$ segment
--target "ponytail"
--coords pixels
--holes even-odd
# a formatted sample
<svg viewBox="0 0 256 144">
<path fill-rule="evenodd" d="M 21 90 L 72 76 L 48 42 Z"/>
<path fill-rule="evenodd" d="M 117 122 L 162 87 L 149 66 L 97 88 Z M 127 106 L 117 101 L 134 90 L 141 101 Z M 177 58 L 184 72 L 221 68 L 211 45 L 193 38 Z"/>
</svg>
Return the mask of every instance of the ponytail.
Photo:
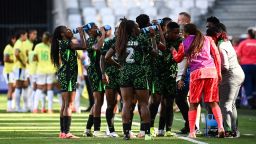
<svg viewBox="0 0 256 144">
<path fill-rule="evenodd" d="M 202 48 L 204 44 L 204 40 L 205 40 L 204 36 L 197 28 L 194 24 L 186 24 L 184 27 L 184 29 L 185 33 L 186 33 L 190 35 L 195 35 L 193 42 L 192 42 L 188 51 L 188 56 L 189 58 L 193 57 L 202 50 Z"/>
<path fill-rule="evenodd" d="M 129 39 L 129 36 L 131 36 L 135 25 L 135 22 L 131 20 L 126 20 L 128 19 L 125 18 L 121 19 L 121 22 L 118 29 L 117 34 L 117 38 L 115 48 L 119 58 L 122 58 L 123 57 L 125 53 L 125 49 Z"/>
<path fill-rule="evenodd" d="M 51 51 L 51 58 L 53 63 L 55 67 L 59 67 L 60 66 L 59 57 L 59 51 L 60 47 L 59 44 L 59 40 L 62 40 L 62 38 L 61 34 L 63 30 L 66 27 L 64 26 L 58 26 L 55 30 L 52 38 Z"/>
</svg>

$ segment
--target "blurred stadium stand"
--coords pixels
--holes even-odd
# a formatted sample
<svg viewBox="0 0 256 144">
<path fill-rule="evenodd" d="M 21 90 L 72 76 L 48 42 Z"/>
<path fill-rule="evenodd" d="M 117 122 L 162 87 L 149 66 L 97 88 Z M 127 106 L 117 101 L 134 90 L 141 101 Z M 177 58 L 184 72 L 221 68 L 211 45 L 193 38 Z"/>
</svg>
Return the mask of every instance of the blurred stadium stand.
<svg viewBox="0 0 256 144">
<path fill-rule="evenodd" d="M 61 4 L 60 6 L 59 2 L 54 2 L 54 11 L 61 11 L 57 12 L 59 17 L 55 17 L 54 20 L 58 22 L 54 22 L 55 26 L 59 25 L 59 22 L 61 22 L 68 25 L 72 28 L 79 25 L 94 21 L 99 25 L 104 25 L 108 24 L 111 26 L 115 26 L 118 22 L 121 17 L 126 17 L 134 20 L 139 14 L 144 13 L 148 14 L 152 20 L 153 19 L 162 18 L 168 16 L 172 18 L 173 20 L 177 20 L 178 13 L 184 11 L 188 12 L 192 14 L 192 20 L 196 23 L 200 21 L 201 17 L 207 13 L 209 8 L 213 7 L 216 0 L 64 0 L 65 4 Z M 81 22 L 78 21 L 80 16 Z M 54 0 L 59 1 L 61 0 Z"/>
<path fill-rule="evenodd" d="M 7 42 L 8 37 L 12 32 L 16 32 L 20 29 L 24 29 L 35 28 L 39 30 L 39 36 L 42 31 L 48 31 L 52 32 L 55 27 L 59 25 L 67 25 L 73 28 L 93 21 L 97 23 L 99 26 L 108 24 L 113 27 L 119 22 L 119 19 L 125 16 L 134 20 L 139 14 L 144 13 L 148 14 L 152 19 L 161 18 L 168 16 L 176 21 L 179 13 L 185 11 L 191 14 L 193 22 L 201 26 L 201 30 L 205 31 L 205 22 L 207 17 L 213 15 L 217 16 L 227 26 L 229 34 L 236 36 L 245 33 L 248 27 L 255 26 L 256 22 L 256 0 L 180 0 L 21 0 L 0 0 L 0 14 L 1 18 L 0 25 L 0 55 L 0 65 L 2 60 L 2 55 L 3 49 Z"/>
<path fill-rule="evenodd" d="M 201 22 L 205 23 L 207 17 L 213 15 L 219 18 L 221 22 L 225 24 L 227 26 L 228 34 L 234 37 L 239 37 L 243 34 L 248 32 L 247 31 L 248 27 L 251 27 L 256 26 L 256 0 L 216 0 L 216 1 L 213 7 L 209 9 L 208 13 L 203 17 L 203 21 Z M 205 24 L 201 24 L 204 26 L 201 28 L 205 28 Z"/>
</svg>

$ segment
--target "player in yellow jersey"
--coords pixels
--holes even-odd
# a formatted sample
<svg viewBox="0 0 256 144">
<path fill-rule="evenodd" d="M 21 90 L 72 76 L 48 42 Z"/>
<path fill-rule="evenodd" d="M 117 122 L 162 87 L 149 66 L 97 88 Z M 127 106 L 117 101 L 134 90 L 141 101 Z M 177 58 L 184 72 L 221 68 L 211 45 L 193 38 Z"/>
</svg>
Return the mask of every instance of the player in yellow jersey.
<svg viewBox="0 0 256 144">
<path fill-rule="evenodd" d="M 84 59 L 83 52 L 82 50 L 78 50 L 77 53 L 78 57 L 77 55 L 78 70 L 77 85 L 75 100 L 74 104 L 75 112 L 79 113 L 81 112 L 80 107 L 80 97 L 81 97 L 84 86 L 85 82 L 84 84 L 83 68 L 82 62 Z M 74 39 L 73 37 L 72 42 L 75 43 L 79 44 L 78 40 L 75 37 Z"/>
<path fill-rule="evenodd" d="M 28 31 L 28 39 L 24 42 L 24 46 L 26 50 L 26 55 L 27 57 L 25 74 L 26 80 L 25 79 L 24 90 L 22 91 L 22 95 L 24 103 L 24 110 L 26 111 L 30 110 L 31 111 L 33 110 L 32 105 L 33 107 L 33 94 L 34 96 L 33 90 L 33 86 L 35 89 L 35 85 L 32 84 L 35 83 L 35 77 L 33 76 L 35 73 L 36 66 L 36 62 L 33 62 L 33 54 L 34 42 L 36 41 L 37 37 L 37 30 L 33 29 L 32 29 Z"/>
<path fill-rule="evenodd" d="M 26 60 L 27 62 L 26 49 L 24 43 L 27 39 L 27 32 L 25 31 L 20 31 L 19 35 L 19 39 L 15 42 L 14 47 L 14 56 L 15 54 L 14 61 L 14 77 L 16 84 L 14 95 L 15 95 L 15 109 L 17 112 L 21 112 L 23 111 L 20 106 L 20 102 L 21 94 L 22 91 L 25 87 L 25 82 L 26 78 L 25 76 Z"/>
<path fill-rule="evenodd" d="M 7 104 L 7 112 L 11 112 L 13 110 L 12 105 L 12 96 L 14 89 L 14 76 L 13 72 L 14 58 L 14 52 L 13 47 L 16 41 L 16 36 L 14 35 L 12 36 L 11 36 L 7 46 L 5 47 L 4 52 L 4 68 L 3 73 L 5 80 L 8 85 L 8 89 L 7 98 L 8 99 Z"/>
<path fill-rule="evenodd" d="M 50 46 L 51 48 L 50 41 L 50 34 L 47 32 L 45 32 L 42 37 L 42 42 L 36 45 L 34 51 L 35 53 L 34 60 L 37 61 L 37 66 L 36 70 L 37 78 L 36 80 L 37 88 L 35 96 L 34 107 L 33 113 L 38 111 L 38 104 L 41 99 L 42 104 L 42 108 L 41 111 L 44 112 L 44 107 L 45 101 L 44 92 L 48 91 L 47 92 L 48 104 L 48 113 L 52 113 L 53 97 L 54 96 L 53 89 L 53 84 L 55 77 L 55 68 L 52 62 L 51 61 L 50 55 L 51 51 Z"/>
</svg>

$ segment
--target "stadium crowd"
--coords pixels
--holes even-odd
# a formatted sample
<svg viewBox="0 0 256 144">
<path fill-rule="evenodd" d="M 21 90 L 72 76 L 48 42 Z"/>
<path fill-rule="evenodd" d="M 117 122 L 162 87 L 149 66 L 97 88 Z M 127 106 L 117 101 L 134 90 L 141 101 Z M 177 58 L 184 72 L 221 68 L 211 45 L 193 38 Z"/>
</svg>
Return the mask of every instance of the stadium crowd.
<svg viewBox="0 0 256 144">
<path fill-rule="evenodd" d="M 93 22 L 72 30 L 65 26 L 58 26 L 52 34 L 44 32 L 40 43 L 35 43 L 37 36 L 37 30 L 21 31 L 16 35 L 12 35 L 4 50 L 4 69 L 3 74 L 8 85 L 7 102 L 7 112 L 31 112 L 35 113 L 44 112 L 53 113 L 53 104 L 54 92 L 58 95 L 60 106 L 60 138 L 79 138 L 70 133 L 70 129 L 72 112 L 80 112 L 80 98 L 85 85 L 89 96 L 89 105 L 86 111 L 90 113 L 83 136 L 90 137 L 101 137 L 106 135 L 100 131 L 101 125 L 101 111 L 105 95 L 107 104 L 106 117 L 109 137 L 118 137 L 114 125 L 114 119 L 116 111 L 116 104 L 121 100 L 122 118 L 124 139 L 127 140 L 135 137 L 144 138 L 149 141 L 155 136 L 173 136 L 172 128 L 175 108 L 176 104 L 184 118 L 184 128 L 180 129 L 180 134 L 187 134 L 191 138 L 196 138 L 196 134 L 200 133 L 199 122 L 201 110 L 201 106 L 207 107 L 208 112 L 213 114 L 218 124 L 217 137 L 239 137 L 236 106 L 240 105 L 239 98 L 242 94 L 241 86 L 244 90 L 248 101 L 249 108 L 256 109 L 256 36 L 256 32 L 253 28 L 248 29 L 248 38 L 235 45 L 228 37 L 228 31 L 223 23 L 217 18 L 213 16 L 209 17 L 206 22 L 207 32 L 201 32 L 196 25 L 192 24 L 190 15 L 185 12 L 180 12 L 177 21 L 167 17 L 151 21 L 147 14 L 140 14 L 135 21 L 124 18 L 121 19 L 119 24 L 114 28 L 107 25 L 99 27 Z M 132 131 L 132 122 L 136 105 L 137 105 L 141 120 L 140 133 L 136 136 Z M 155 119 L 160 106 L 158 132 L 154 128 Z M 75 39 L 74 34 L 80 35 Z M 23 107 L 20 106 L 23 98 Z M 46 107 L 46 98 L 49 103 Z M 114 36 L 112 36 L 112 30 L 114 30 Z"/>
</svg>

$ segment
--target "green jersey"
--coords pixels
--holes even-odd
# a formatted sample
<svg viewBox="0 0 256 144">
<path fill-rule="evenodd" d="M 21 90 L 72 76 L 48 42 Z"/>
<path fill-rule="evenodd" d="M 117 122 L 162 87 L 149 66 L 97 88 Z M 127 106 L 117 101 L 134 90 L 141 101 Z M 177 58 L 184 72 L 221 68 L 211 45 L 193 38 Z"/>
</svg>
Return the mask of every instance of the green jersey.
<svg viewBox="0 0 256 144">
<path fill-rule="evenodd" d="M 101 53 L 100 50 L 95 50 L 94 47 L 98 40 L 96 39 L 98 38 L 90 37 L 87 39 L 88 48 L 87 48 L 89 59 L 90 57 L 90 66 L 99 68 L 100 67 L 99 63 L 100 65 L 100 57 Z"/>
<path fill-rule="evenodd" d="M 75 50 L 71 49 L 70 45 L 72 41 L 68 40 L 61 40 L 59 41 L 60 53 L 60 57 L 62 62 L 61 66 L 58 71 L 58 79 L 61 86 L 61 89 L 64 91 L 74 91 L 76 88 L 76 84 L 78 72 L 77 59 L 77 54 Z"/>
<path fill-rule="evenodd" d="M 141 34 L 140 35 L 136 37 L 132 36 L 129 37 L 128 42 L 126 47 L 126 51 L 123 57 L 118 59 L 120 61 L 122 65 L 129 64 L 145 65 L 147 57 L 151 51 L 152 49 L 151 45 L 151 41 L 145 35 Z"/>
<path fill-rule="evenodd" d="M 175 80 L 177 73 L 177 64 L 173 59 L 171 52 L 170 54 L 170 50 L 173 46 L 177 51 L 178 49 L 178 48 L 183 39 L 182 38 L 178 38 L 178 39 L 174 41 L 168 40 L 166 40 L 166 50 L 162 51 L 162 58 L 161 63 L 162 61 L 161 73 L 163 74 L 162 77 L 164 76 L 165 79 L 172 78 L 174 78 Z"/>
<path fill-rule="evenodd" d="M 90 66 L 89 64 L 87 71 L 88 69 L 88 76 L 92 84 L 92 89 L 95 93 L 95 91 L 102 92 L 104 91 L 104 86 L 102 82 L 102 75 L 100 67 L 100 58 L 101 54 L 100 50 L 95 50 L 94 47 L 97 42 L 98 42 L 97 38 L 91 37 L 87 39 L 88 49 L 87 47 L 88 55 L 89 59 L 90 57 Z"/>
<path fill-rule="evenodd" d="M 173 41 L 171 40 L 166 40 L 166 49 L 163 51 L 162 52 L 161 60 L 162 64 L 160 66 L 160 78 L 162 90 L 160 91 L 164 94 L 162 95 L 171 95 L 173 96 L 176 92 L 176 80 L 177 70 L 178 72 L 177 64 L 173 59 L 170 49 L 173 47 L 177 50 L 178 50 L 178 48 L 183 39 L 182 38 L 178 38 L 178 39 Z"/>
<path fill-rule="evenodd" d="M 132 37 L 129 37 L 126 49 L 126 52 L 122 58 L 119 58 L 119 60 L 123 66 L 120 70 L 120 86 L 123 87 L 132 87 L 136 89 L 147 89 L 148 87 L 147 72 L 145 64 L 145 56 L 149 54 L 151 52 L 152 46 L 151 48 L 151 43 L 148 38 L 141 34 L 140 35 L 136 37 L 130 36 Z"/>
<path fill-rule="evenodd" d="M 109 80 L 109 82 L 106 86 L 106 89 L 119 89 L 119 77 L 120 71 L 117 67 L 106 62 L 105 63 L 105 72 L 108 76 Z M 114 45 L 116 41 L 116 40 L 115 36 L 114 38 L 105 40 L 104 45 L 101 51 L 101 53 L 103 56 L 106 55 L 107 51 L 111 48 L 115 49 L 114 48 Z M 117 59 L 115 58 L 114 58 L 115 60 Z M 114 55 L 113 57 L 115 57 Z"/>
</svg>

